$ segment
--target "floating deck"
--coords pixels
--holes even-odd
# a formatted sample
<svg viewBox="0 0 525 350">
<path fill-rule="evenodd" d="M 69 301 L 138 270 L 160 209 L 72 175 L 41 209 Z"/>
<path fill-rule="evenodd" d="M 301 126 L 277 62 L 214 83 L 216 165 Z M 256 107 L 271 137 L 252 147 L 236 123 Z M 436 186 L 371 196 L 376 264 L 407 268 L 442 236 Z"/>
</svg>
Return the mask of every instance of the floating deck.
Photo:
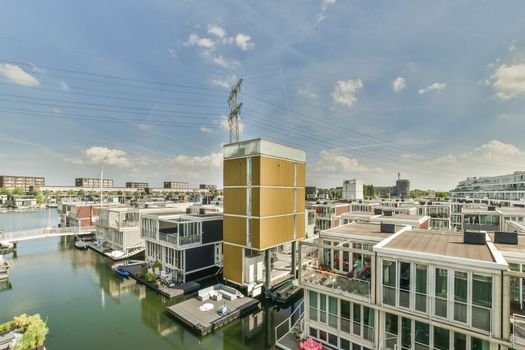
<svg viewBox="0 0 525 350">
<path fill-rule="evenodd" d="M 191 329 L 201 335 L 205 335 L 233 321 L 250 313 L 254 310 L 260 308 L 260 304 L 259 300 L 248 297 L 245 297 L 232 300 L 223 299 L 218 301 L 210 300 L 201 301 L 196 298 L 193 298 L 166 308 L 168 313 L 185 324 Z M 226 315 L 220 315 L 216 310 L 225 304 L 231 312 Z M 207 303 L 213 304 L 213 309 L 205 311 L 199 310 L 199 307 Z"/>
<path fill-rule="evenodd" d="M 143 272 L 144 268 L 142 264 L 136 264 L 138 265 L 122 266 L 122 270 L 123 269 L 129 272 L 130 277 L 141 283 L 154 290 L 165 297 L 170 299 L 181 295 L 191 293 L 196 291 L 200 288 L 200 284 L 196 282 L 191 281 L 183 284 L 177 284 L 173 287 L 164 287 L 166 286 L 157 287 L 156 283 L 147 281 L 143 278 L 138 276 Z"/>
</svg>

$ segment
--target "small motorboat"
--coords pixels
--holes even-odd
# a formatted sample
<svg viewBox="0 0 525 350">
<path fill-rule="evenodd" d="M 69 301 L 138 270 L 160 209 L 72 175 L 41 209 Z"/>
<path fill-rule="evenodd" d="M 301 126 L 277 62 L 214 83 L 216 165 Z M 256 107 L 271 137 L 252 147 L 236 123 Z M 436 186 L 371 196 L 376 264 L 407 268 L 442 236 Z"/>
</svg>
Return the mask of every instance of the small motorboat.
<svg viewBox="0 0 525 350">
<path fill-rule="evenodd" d="M 115 250 L 116 251 L 112 251 L 110 254 L 113 259 L 117 259 L 122 258 L 125 254 L 125 253 L 121 251 Z"/>
<path fill-rule="evenodd" d="M 297 299 L 302 296 L 302 288 L 298 284 L 298 280 L 289 280 L 276 288 L 271 292 L 271 299 L 275 302 L 281 304 L 286 304 Z"/>
<path fill-rule="evenodd" d="M 74 243 L 75 247 L 76 248 L 80 250 L 86 250 L 88 247 L 87 243 L 84 242 L 80 240 L 79 240 Z"/>
<path fill-rule="evenodd" d="M 116 266 L 114 270 L 117 274 L 125 278 L 129 277 L 129 272 L 125 270 L 120 266 Z"/>
</svg>

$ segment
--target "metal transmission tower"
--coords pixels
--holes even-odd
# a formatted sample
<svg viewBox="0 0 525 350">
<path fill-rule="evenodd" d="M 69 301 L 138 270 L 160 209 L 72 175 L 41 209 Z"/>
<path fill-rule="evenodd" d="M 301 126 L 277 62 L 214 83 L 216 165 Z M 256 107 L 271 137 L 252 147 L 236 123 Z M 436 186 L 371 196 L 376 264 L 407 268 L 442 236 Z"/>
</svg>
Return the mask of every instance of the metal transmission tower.
<svg viewBox="0 0 525 350">
<path fill-rule="evenodd" d="M 243 103 L 237 104 L 237 98 L 239 91 L 240 93 L 241 86 L 243 79 L 239 79 L 237 83 L 232 87 L 228 100 L 228 103 L 230 108 L 230 112 L 228 117 L 229 131 L 229 142 L 234 143 L 239 142 L 239 120 L 242 104 Z"/>
</svg>

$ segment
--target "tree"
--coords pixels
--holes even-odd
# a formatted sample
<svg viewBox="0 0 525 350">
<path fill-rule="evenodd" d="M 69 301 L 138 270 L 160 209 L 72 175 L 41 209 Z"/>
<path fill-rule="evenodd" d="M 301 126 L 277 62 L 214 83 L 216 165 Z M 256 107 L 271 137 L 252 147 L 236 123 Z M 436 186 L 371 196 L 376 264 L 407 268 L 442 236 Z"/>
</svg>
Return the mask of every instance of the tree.
<svg viewBox="0 0 525 350">
<path fill-rule="evenodd" d="M 85 193 L 84 189 L 80 189 L 77 193 L 78 196 L 84 196 L 85 194 Z"/>
<path fill-rule="evenodd" d="M 370 199 L 375 198 L 376 195 L 374 186 L 372 185 L 364 185 L 363 187 L 363 191 L 364 197 Z"/>
<path fill-rule="evenodd" d="M 123 194 L 123 191 L 119 190 L 118 192 L 117 190 L 117 195 L 119 196 L 123 196 L 124 192 Z"/>
<path fill-rule="evenodd" d="M 21 188 L 15 188 L 12 192 L 12 194 L 17 195 L 21 195 L 25 194 L 25 191 Z"/>
<path fill-rule="evenodd" d="M 43 204 L 44 202 L 44 197 L 43 199 L 42 195 L 38 194 L 36 195 L 35 196 L 36 202 L 39 204 Z"/>
<path fill-rule="evenodd" d="M 11 193 L 11 191 L 9 189 L 5 188 L 0 188 L 0 195 L 10 195 Z"/>
<path fill-rule="evenodd" d="M 76 192 L 72 189 L 71 189 L 67 191 L 67 195 L 71 196 L 75 195 Z"/>
<path fill-rule="evenodd" d="M 441 198 L 444 200 L 448 200 L 448 192 L 437 192 L 435 193 L 436 197 Z"/>
</svg>

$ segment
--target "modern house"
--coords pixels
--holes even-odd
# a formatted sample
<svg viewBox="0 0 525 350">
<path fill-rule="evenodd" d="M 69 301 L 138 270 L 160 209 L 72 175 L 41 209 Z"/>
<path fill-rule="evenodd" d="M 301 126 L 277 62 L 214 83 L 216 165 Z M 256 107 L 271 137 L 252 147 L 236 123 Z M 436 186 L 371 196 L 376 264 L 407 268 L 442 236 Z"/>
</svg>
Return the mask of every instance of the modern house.
<svg viewBox="0 0 525 350">
<path fill-rule="evenodd" d="M 145 253 L 146 261 L 151 265 L 158 261 L 162 264 L 162 272 L 172 276 L 173 280 L 183 283 L 204 278 L 215 275 L 221 269 L 223 260 L 222 248 L 223 234 L 223 217 L 221 211 L 202 208 L 198 213 L 177 212 L 172 210 L 153 214 L 141 214 L 141 234 L 145 242 Z"/>
<path fill-rule="evenodd" d="M 461 199 L 485 199 L 504 200 L 525 201 L 525 171 L 516 171 L 512 174 L 489 177 L 468 177 L 466 180 L 460 181 L 456 188 L 449 192 L 449 196 L 452 200 Z"/>
<path fill-rule="evenodd" d="M 341 223 L 339 218 L 342 214 L 350 212 L 350 203 L 332 202 L 327 202 L 329 201 L 322 203 L 309 204 L 307 209 L 313 209 L 316 214 L 316 222 L 315 227 L 317 231 L 325 230 L 330 228 L 339 226 Z"/>
<path fill-rule="evenodd" d="M 224 161 L 224 279 L 247 291 L 251 295 L 256 295 L 261 292 L 263 285 L 268 296 L 273 285 L 295 276 L 296 266 L 296 242 L 305 236 L 305 152 L 299 149 L 262 139 L 253 139 L 223 146 Z"/>
</svg>

